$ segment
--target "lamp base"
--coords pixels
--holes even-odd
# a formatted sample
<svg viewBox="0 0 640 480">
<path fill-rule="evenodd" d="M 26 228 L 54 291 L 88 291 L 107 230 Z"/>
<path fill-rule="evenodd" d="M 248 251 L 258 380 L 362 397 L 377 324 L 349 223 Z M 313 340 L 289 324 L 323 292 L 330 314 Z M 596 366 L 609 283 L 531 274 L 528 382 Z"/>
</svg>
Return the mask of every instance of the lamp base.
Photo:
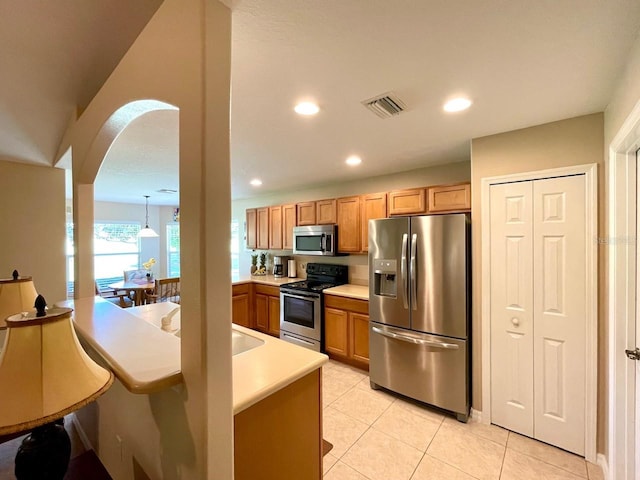
<svg viewBox="0 0 640 480">
<path fill-rule="evenodd" d="M 68 467 L 71 450 L 71 444 L 69 436 L 64 427 L 64 418 L 35 428 L 30 435 L 25 438 L 18 450 L 15 460 L 15 475 L 17 480 L 63 480 Z"/>
</svg>

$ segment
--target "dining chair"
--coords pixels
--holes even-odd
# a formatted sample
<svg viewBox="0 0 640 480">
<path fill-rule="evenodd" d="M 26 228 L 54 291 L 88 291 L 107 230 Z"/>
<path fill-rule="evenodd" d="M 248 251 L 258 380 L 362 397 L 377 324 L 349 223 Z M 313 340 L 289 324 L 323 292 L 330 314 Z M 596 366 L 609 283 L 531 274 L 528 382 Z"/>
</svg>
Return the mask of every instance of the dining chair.
<svg viewBox="0 0 640 480">
<path fill-rule="evenodd" d="M 117 305 L 123 308 L 131 307 L 133 303 L 130 297 L 126 291 L 119 291 L 111 289 L 103 290 L 100 289 L 97 282 L 95 282 L 95 291 L 96 295 L 101 297 L 112 303 Z"/>
<path fill-rule="evenodd" d="M 179 304 L 180 302 L 180 277 L 171 277 L 173 278 L 156 279 L 154 291 L 152 294 L 146 294 L 147 303 L 155 303 L 168 301 Z"/>
<path fill-rule="evenodd" d="M 143 283 L 148 280 L 147 275 L 147 271 L 143 269 L 137 269 L 133 270 L 127 270 L 123 271 L 124 282 L 128 282 Z"/>
</svg>

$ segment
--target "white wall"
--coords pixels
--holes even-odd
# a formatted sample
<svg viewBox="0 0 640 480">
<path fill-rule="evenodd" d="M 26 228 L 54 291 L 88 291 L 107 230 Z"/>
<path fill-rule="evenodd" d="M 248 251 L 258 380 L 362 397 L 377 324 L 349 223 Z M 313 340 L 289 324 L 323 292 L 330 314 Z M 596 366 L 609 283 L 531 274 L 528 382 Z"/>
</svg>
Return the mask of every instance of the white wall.
<svg viewBox="0 0 640 480">
<path fill-rule="evenodd" d="M 2 225 L 2 238 L 0 242 L 0 278 L 10 278 L 14 269 L 18 270 L 21 275 L 32 277 L 37 291 L 42 294 L 50 305 L 66 298 L 65 227 L 65 171 L 57 168 L 30 165 L 0 160 L 0 225 Z"/>
<path fill-rule="evenodd" d="M 468 181 L 471 179 L 471 171 L 470 162 L 465 160 L 457 163 L 423 168 L 394 174 L 366 178 L 361 180 L 339 183 L 308 189 L 287 191 L 245 199 L 232 201 L 232 220 L 239 222 L 240 230 L 239 268 L 241 275 L 246 275 L 250 271 L 252 250 L 247 249 L 243 232 L 245 228 L 245 212 L 247 208 L 251 208 L 341 197 L 346 196 L 370 193 L 386 192 L 391 190 Z M 368 278 L 367 255 L 349 255 L 345 256 L 323 258 L 307 256 L 296 256 L 299 276 L 305 276 L 301 266 L 309 262 L 344 264 L 349 266 L 349 282 L 357 284 L 368 285 Z M 291 255 L 292 251 L 270 251 L 268 256 L 279 255 Z"/>
</svg>

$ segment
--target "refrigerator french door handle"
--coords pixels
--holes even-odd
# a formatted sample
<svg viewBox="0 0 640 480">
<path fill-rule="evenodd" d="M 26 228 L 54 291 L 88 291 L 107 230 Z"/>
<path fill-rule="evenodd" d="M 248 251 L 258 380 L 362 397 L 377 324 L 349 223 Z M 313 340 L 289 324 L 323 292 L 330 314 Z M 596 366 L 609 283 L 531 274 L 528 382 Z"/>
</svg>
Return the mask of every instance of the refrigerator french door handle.
<svg viewBox="0 0 640 480">
<path fill-rule="evenodd" d="M 420 339 L 406 336 L 387 331 L 375 326 L 372 327 L 373 332 L 384 336 L 390 338 L 414 344 L 446 349 L 455 350 L 459 348 L 459 346 L 455 344 Z"/>
<path fill-rule="evenodd" d="M 417 240 L 417 234 L 414 233 L 412 236 L 411 245 L 410 269 L 411 285 L 411 300 L 412 310 L 417 310 L 417 292 L 416 269 L 416 262 Z"/>
<path fill-rule="evenodd" d="M 408 238 L 408 234 L 403 234 L 402 241 L 401 272 L 401 276 L 403 284 L 403 300 L 404 308 L 407 309 L 409 308 L 407 299 L 409 294 L 407 278 L 407 256 Z"/>
</svg>

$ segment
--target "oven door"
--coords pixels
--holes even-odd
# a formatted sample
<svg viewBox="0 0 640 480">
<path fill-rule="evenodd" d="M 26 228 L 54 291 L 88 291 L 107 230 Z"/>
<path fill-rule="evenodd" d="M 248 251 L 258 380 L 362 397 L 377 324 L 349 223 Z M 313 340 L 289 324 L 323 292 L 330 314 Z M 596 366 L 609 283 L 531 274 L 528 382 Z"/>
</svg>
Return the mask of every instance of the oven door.
<svg viewBox="0 0 640 480">
<path fill-rule="evenodd" d="M 281 331 L 290 332 L 321 342 L 321 298 L 319 294 L 297 291 L 281 291 L 280 296 L 280 325 Z"/>
</svg>

